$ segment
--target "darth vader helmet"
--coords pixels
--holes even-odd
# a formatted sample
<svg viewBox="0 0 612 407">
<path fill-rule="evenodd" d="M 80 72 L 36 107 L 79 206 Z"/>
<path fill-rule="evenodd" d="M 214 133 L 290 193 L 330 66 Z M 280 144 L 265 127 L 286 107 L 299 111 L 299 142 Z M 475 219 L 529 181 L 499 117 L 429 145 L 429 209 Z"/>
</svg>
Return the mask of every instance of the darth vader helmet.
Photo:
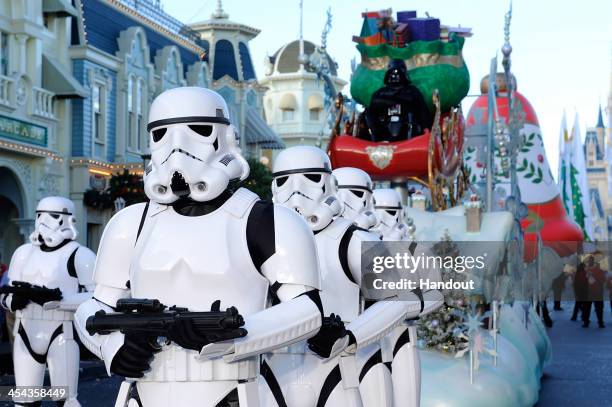
<svg viewBox="0 0 612 407">
<path fill-rule="evenodd" d="M 406 65 L 404 61 L 400 59 L 393 59 L 389 64 L 386 72 L 384 78 L 384 84 L 390 86 L 397 87 L 404 86 L 410 83 L 408 76 Z"/>
</svg>

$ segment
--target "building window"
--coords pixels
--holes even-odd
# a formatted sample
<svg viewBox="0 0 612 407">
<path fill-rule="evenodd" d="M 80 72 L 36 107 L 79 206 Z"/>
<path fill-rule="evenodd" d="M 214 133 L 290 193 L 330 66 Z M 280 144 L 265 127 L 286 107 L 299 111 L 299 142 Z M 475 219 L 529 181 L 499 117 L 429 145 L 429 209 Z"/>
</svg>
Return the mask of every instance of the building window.
<svg viewBox="0 0 612 407">
<path fill-rule="evenodd" d="M 92 249 L 94 252 L 98 249 L 101 237 L 102 231 L 103 230 L 102 225 L 93 223 L 87 223 L 87 247 Z"/>
<path fill-rule="evenodd" d="M 215 45 L 215 52 L 213 74 L 213 79 L 217 80 L 226 75 L 237 81 L 239 80 L 236 61 L 234 52 L 234 48 L 231 42 L 227 40 L 219 40 Z"/>
<path fill-rule="evenodd" d="M 285 122 L 291 121 L 294 120 L 294 110 L 286 109 L 287 110 L 282 110 L 282 121 Z"/>
<path fill-rule="evenodd" d="M 144 150 L 145 142 L 143 142 L 142 129 L 143 104 L 143 83 L 142 79 L 137 80 L 136 93 L 136 134 L 138 141 L 138 150 L 140 151 Z"/>
<path fill-rule="evenodd" d="M 134 116 L 133 99 L 133 81 L 132 76 L 129 76 L 127 83 L 127 109 L 128 113 L 127 118 L 127 134 L 128 148 L 133 149 L 135 145 L 134 140 L 134 136 L 133 125 L 134 121 L 133 114 Z"/>
<path fill-rule="evenodd" d="M 255 72 L 252 63 L 248 48 L 246 44 L 240 41 L 239 46 L 239 56 L 240 56 L 243 73 L 243 80 L 247 80 L 256 79 Z"/>
<path fill-rule="evenodd" d="M 8 44 L 8 37 L 6 33 L 0 31 L 0 74 L 5 76 L 8 75 L 8 59 L 9 55 Z"/>
<path fill-rule="evenodd" d="M 93 138 L 96 143 L 103 144 L 105 141 L 105 102 L 104 104 L 105 96 L 105 91 L 103 86 L 97 83 L 93 87 L 92 104 L 93 102 L 93 121 L 92 126 Z"/>
<path fill-rule="evenodd" d="M 312 121 L 319 121 L 320 117 L 320 109 L 310 109 L 309 112 L 309 120 Z"/>
</svg>

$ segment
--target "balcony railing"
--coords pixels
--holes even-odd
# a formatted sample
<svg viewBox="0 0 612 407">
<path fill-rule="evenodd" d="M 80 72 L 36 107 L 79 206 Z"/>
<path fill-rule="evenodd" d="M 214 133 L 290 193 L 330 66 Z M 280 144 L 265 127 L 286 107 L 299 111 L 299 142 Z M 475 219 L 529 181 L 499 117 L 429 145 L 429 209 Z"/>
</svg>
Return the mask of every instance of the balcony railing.
<svg viewBox="0 0 612 407">
<path fill-rule="evenodd" d="M 54 119 L 55 117 L 53 109 L 53 99 L 54 93 L 44 89 L 36 87 L 32 87 L 32 114 L 42 117 L 50 119 Z"/>
<path fill-rule="evenodd" d="M 4 76 L 0 76 L 0 105 L 8 107 L 13 107 L 12 98 L 11 96 L 14 88 L 14 79 Z"/>
</svg>

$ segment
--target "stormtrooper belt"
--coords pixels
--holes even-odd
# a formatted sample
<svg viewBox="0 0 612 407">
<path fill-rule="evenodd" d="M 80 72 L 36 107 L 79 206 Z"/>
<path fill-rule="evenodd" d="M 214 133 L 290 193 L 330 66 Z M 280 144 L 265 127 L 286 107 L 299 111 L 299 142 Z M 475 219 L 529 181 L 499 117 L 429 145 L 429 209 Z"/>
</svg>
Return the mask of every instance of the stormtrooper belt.
<svg viewBox="0 0 612 407">
<path fill-rule="evenodd" d="M 197 382 L 206 381 L 243 380 L 248 381 L 256 379 L 259 373 L 259 357 L 255 356 L 242 360 L 228 363 L 221 358 L 209 360 L 198 359 L 199 353 L 192 350 L 186 350 L 173 344 L 165 346 L 160 353 L 156 354 L 151 365 L 151 370 L 139 381 L 160 382 Z"/>
</svg>

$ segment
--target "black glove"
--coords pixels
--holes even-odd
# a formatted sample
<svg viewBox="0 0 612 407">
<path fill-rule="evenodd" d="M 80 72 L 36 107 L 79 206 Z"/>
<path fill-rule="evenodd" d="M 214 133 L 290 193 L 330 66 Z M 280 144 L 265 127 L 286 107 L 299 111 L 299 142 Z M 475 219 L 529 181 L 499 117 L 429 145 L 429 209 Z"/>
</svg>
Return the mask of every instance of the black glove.
<svg viewBox="0 0 612 407">
<path fill-rule="evenodd" d="M 161 350 L 160 346 L 156 345 L 157 338 L 149 337 L 139 334 L 125 334 L 124 343 L 115 355 L 111 363 L 110 371 L 114 374 L 128 378 L 139 378 L 143 377 L 145 372 L 150 369 L 150 364 L 155 354 Z"/>
<path fill-rule="evenodd" d="M 42 306 L 47 302 L 56 301 L 60 301 L 63 297 L 60 288 L 50 289 L 44 286 L 43 286 L 41 287 L 35 287 L 39 289 L 31 296 L 31 301 L 36 303 Z"/>
<path fill-rule="evenodd" d="M 307 340 L 308 346 L 311 351 L 324 358 L 330 358 L 332 348 L 336 341 L 350 333 L 345 328 L 344 324 L 339 315 L 332 314 L 328 317 L 324 317 L 323 320 L 322 325 L 318 333 L 314 336 Z"/>
<path fill-rule="evenodd" d="M 23 309 L 29 304 L 30 300 L 25 296 L 24 296 L 17 294 L 12 294 L 10 308 L 12 312 Z"/>
<path fill-rule="evenodd" d="M 199 351 L 205 346 L 211 343 L 223 341 L 242 337 L 246 336 L 247 332 L 245 328 L 228 329 L 214 333 L 203 332 L 199 332 L 194 325 L 193 320 L 186 318 L 177 320 L 176 329 L 169 338 L 170 340 L 183 348 Z M 220 312 L 220 301 L 218 300 L 211 305 L 211 311 L 216 312 Z M 239 316 L 238 311 L 235 307 L 230 307 L 231 314 Z"/>
</svg>

